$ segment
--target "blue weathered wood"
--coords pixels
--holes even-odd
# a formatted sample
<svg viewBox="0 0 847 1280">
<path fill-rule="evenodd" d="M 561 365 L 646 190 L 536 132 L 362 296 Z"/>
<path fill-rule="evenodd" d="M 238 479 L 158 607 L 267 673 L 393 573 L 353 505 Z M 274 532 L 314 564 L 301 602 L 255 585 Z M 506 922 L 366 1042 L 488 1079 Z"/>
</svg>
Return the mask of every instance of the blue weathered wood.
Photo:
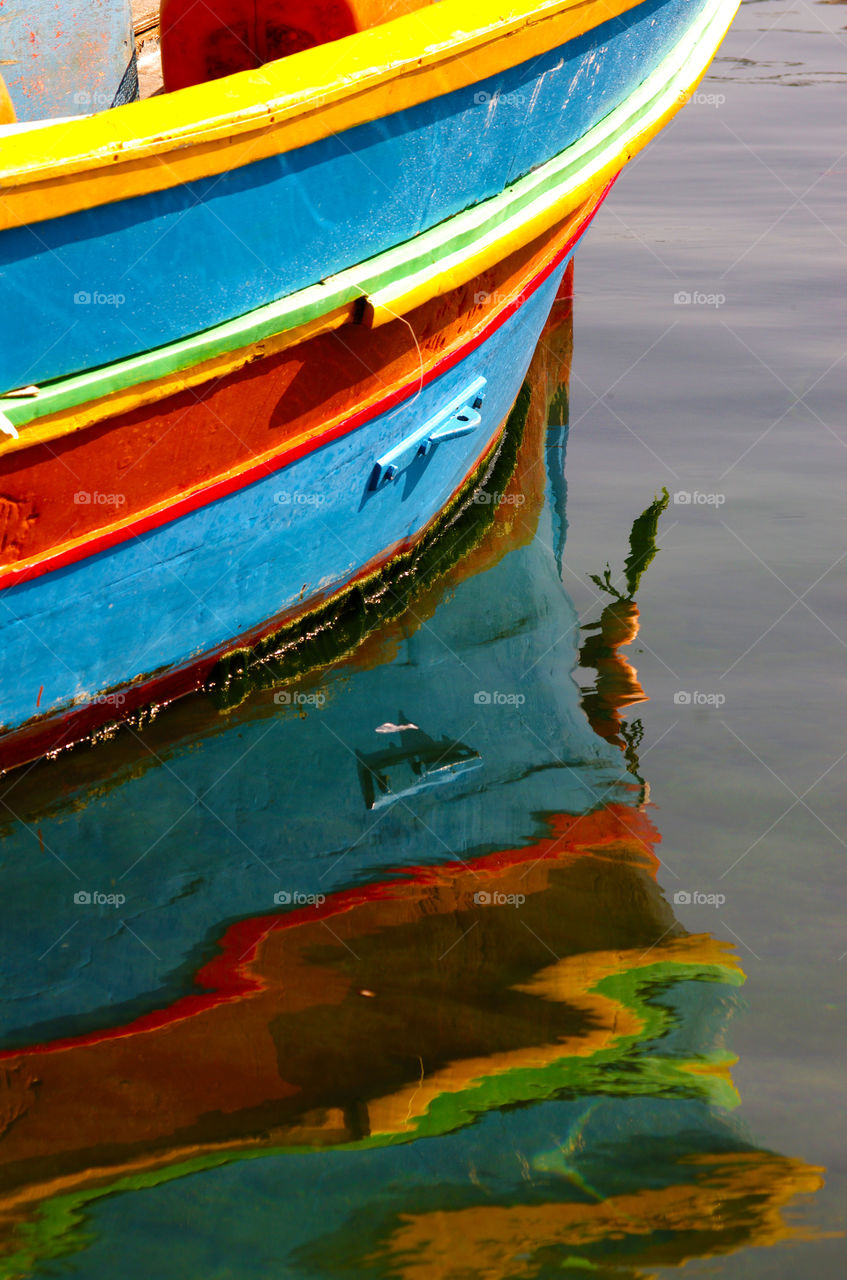
<svg viewBox="0 0 847 1280">
<path fill-rule="evenodd" d="M 9 821 L 4 835 L 5 907 L 2 973 L 7 999 L 1 1045 L 28 1043 L 48 1024 L 54 1037 L 80 1028 L 74 1019 L 95 1016 L 89 1027 L 146 1012 L 183 993 L 201 941 L 213 936 L 221 921 L 275 911 L 274 893 L 329 894 L 375 876 L 376 869 L 450 861 L 529 843 L 545 833 L 544 813 L 586 813 L 609 802 L 636 804 L 639 794 L 621 752 L 595 735 L 581 709 L 578 685 L 570 676 L 581 638 L 579 617 L 558 576 L 549 506 L 534 541 L 515 550 L 486 572 L 463 581 L 402 645 L 396 659 L 367 668 L 345 666 L 339 678 L 306 687 L 281 683 L 270 708 L 255 699 L 227 716 L 188 717 L 189 737 L 158 744 L 142 768 L 127 767 L 114 788 L 94 787 L 90 802 L 62 787 L 62 804 L 40 818 L 45 846 L 72 860 L 76 881 L 55 858 L 33 856 L 32 818 L 15 796 L 15 808 L 29 821 Z M 481 766 L 438 787 L 423 788 L 388 814 L 367 809 L 355 756 L 369 757 L 399 740 L 383 727 L 411 721 L 434 740 L 461 743 L 481 759 Z M 37 989 L 32 982 L 32 956 L 45 954 L 73 918 L 73 893 L 78 889 L 114 891 L 112 881 L 133 864 L 133 869 L 119 884 L 132 928 L 143 917 L 148 953 L 104 911 L 91 911 L 80 956 L 55 948 L 42 961 Z M 132 645 L 141 646 L 156 634 L 157 620 L 138 614 Z M 139 859 L 153 827 L 163 837 L 150 857 Z M 90 974 L 108 974 L 108 991 L 91 990 Z M 116 758 L 105 748 L 103 770 L 111 777 Z M 214 817 L 217 812 L 237 826 L 237 839 Z M 185 813 L 193 794 L 210 799 Z M 552 455 L 561 467 L 562 449 Z"/>
<path fill-rule="evenodd" d="M 41 382 L 114 361 L 196 333 L 317 282 L 401 243 L 472 205 L 501 193 L 509 184 L 568 147 L 630 95 L 674 46 L 702 9 L 705 0 L 646 0 L 628 13 L 567 44 L 487 80 L 280 156 L 262 160 L 232 172 L 37 224 L 37 237 L 27 226 L 0 234 L 0 273 L 16 307 L 17 325 L 0 346 L 0 390 Z M 113 301 L 98 306 L 86 301 L 96 295 Z"/>
<path fill-rule="evenodd" d="M 87 703 L 139 677 L 184 666 L 260 627 L 265 621 L 342 586 L 424 529 L 449 501 L 482 456 L 512 406 L 561 279 L 564 263 L 487 342 L 403 404 L 259 481 L 110 550 L 4 591 L 0 629 L 5 677 L 0 688 L 0 731 L 14 729 L 34 717 Z M 487 385 L 478 429 L 438 444 L 391 483 L 374 492 L 371 483 L 375 461 L 483 377 Z"/>
<path fill-rule="evenodd" d="M 0 60 L 3 76 L 20 122 L 97 112 L 137 98 L 137 86 L 131 0 L 0 0 Z"/>
</svg>

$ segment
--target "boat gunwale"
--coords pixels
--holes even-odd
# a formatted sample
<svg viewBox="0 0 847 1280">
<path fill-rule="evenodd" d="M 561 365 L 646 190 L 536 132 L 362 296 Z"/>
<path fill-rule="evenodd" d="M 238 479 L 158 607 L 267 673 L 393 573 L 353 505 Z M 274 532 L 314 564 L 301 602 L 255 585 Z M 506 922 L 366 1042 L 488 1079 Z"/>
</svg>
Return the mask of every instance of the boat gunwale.
<svg viewBox="0 0 847 1280">
<path fill-rule="evenodd" d="M 644 147 L 694 92 L 734 16 L 738 0 L 708 0 L 688 31 L 694 47 L 678 46 L 662 60 L 636 91 L 579 140 L 502 193 L 435 226 L 416 239 L 420 245 L 438 240 L 438 251 L 429 254 L 429 263 L 414 282 L 395 280 L 385 266 L 397 258 L 406 268 L 409 244 L 398 245 L 365 262 L 289 296 L 153 351 L 141 353 L 100 369 L 84 370 L 44 385 L 45 399 L 17 397 L 11 390 L 0 396 L 0 414 L 11 429 L 0 445 L 0 456 L 86 427 L 108 415 L 108 400 L 113 392 L 138 387 L 136 403 L 149 403 L 204 379 L 204 375 L 191 377 L 202 347 L 208 347 L 199 364 L 210 364 L 230 352 L 229 365 L 211 376 L 239 367 L 266 348 L 297 344 L 301 325 L 306 336 L 351 322 L 356 305 L 364 301 L 363 322 L 371 328 L 413 309 L 427 298 L 443 292 L 521 246 L 608 187 L 628 160 Z M 453 265 L 449 273 L 443 272 L 443 235 L 465 221 L 475 225 L 526 188 L 531 201 L 533 189 L 544 191 L 546 176 L 564 168 L 563 186 L 539 198 L 542 206 L 524 226 L 501 224 L 509 247 L 486 253 L 479 243 L 466 250 L 473 272 Z M 294 303 L 302 303 L 284 324 L 280 317 L 270 331 L 255 332 L 255 322 Z M 103 412 L 94 409 L 74 423 L 74 406 L 97 406 L 96 384 L 105 378 Z M 170 351 L 175 358 L 171 369 L 145 375 L 142 368 L 154 357 L 167 358 Z M 42 419 L 47 430 L 28 432 L 21 438 L 17 430 Z M 110 373 L 128 372 L 118 387 L 109 387 Z M 696 51 L 708 35 L 710 50 L 705 60 Z M 233 337 L 214 348 L 214 335 L 228 332 Z M 195 349 L 195 361 L 178 354 L 185 348 Z M 511 222 L 527 217 L 527 210 L 512 215 Z M 324 295 L 317 308 L 306 299 Z M 717 27 L 721 34 L 712 49 L 712 33 Z M 572 171 L 582 158 L 587 167 Z M 333 294 L 333 281 L 342 288 Z M 446 276 L 455 276 L 445 288 Z M 234 335 L 243 330 L 242 342 Z"/>
<path fill-rule="evenodd" d="M 208 175 L 237 169 L 265 155 L 282 153 L 338 132 L 327 117 L 328 107 L 349 107 L 349 119 L 339 127 L 350 128 L 473 84 L 580 35 L 645 3 L 641 0 L 511 0 L 506 11 L 494 16 L 485 0 L 444 0 L 361 32 L 233 75 L 92 115 L 0 133 L 0 228 L 48 219 L 73 210 L 50 208 L 47 200 L 38 216 L 17 217 L 12 198 L 26 188 L 53 184 L 56 195 L 69 180 L 95 170 L 112 188 L 105 198 L 77 204 L 76 209 L 125 198 L 128 166 L 138 163 L 147 177 L 139 190 L 164 189 L 182 184 L 178 163 L 190 151 L 212 146 L 204 168 Z M 233 144 L 249 134 L 277 133 L 276 144 L 247 157 L 233 157 Z M 491 65 L 466 59 L 487 49 L 495 54 Z M 381 98 L 357 111 L 354 103 L 382 89 Z M 301 123 L 307 127 L 288 139 L 283 136 L 284 127 Z M 400 82 L 416 82 L 404 96 L 398 92 Z M 233 102 L 229 110 L 219 110 L 222 95 Z M 427 88 L 426 73 L 432 71 L 435 84 Z M 446 64 L 455 66 L 445 86 Z M 177 152 L 172 167 L 164 157 Z"/>
<path fill-rule="evenodd" d="M 0 395 L 0 413 L 18 435 L 0 440 L 0 459 L 39 444 L 55 441 L 115 416 L 117 395 L 132 397 L 119 411 L 163 400 L 190 386 L 217 380 L 254 360 L 301 344 L 318 335 L 356 324 L 378 327 L 368 316 L 372 296 L 353 276 L 369 272 L 380 283 L 375 298 L 382 298 L 390 287 L 375 266 L 395 253 L 395 249 L 263 308 L 163 347 L 99 368 L 81 371 L 22 395 L 11 392 Z M 396 310 L 380 306 L 379 324 L 405 315 L 428 300 L 446 294 L 528 246 L 549 228 L 538 229 L 532 222 L 522 235 L 515 233 L 496 241 L 495 251 L 474 250 L 463 271 L 435 269 L 427 275 L 427 287 L 396 301 Z M 585 227 L 617 176 L 614 172 L 589 192 L 584 182 L 572 194 L 567 211 L 553 210 L 559 224 L 553 239 Z M 280 310 L 289 303 L 289 315 L 272 326 L 263 318 Z M 172 369 L 155 375 L 149 365 L 171 361 Z M 432 230 L 453 229 L 454 218 Z M 433 249 L 432 264 L 438 267 L 438 255 Z M 221 334 L 237 335 L 227 341 Z M 481 204 L 469 212 L 487 208 Z"/>
<path fill-rule="evenodd" d="M 572 253 L 611 186 L 610 182 L 595 201 L 590 202 L 575 226 L 573 219 L 565 225 L 549 252 L 526 279 L 519 293 L 496 304 L 480 325 L 462 341 L 458 341 L 425 368 L 403 380 L 379 398 L 338 417 L 320 429 L 308 431 L 285 440 L 262 455 L 255 456 L 229 471 L 194 484 L 177 497 L 171 496 L 142 510 L 29 558 L 0 564 L 0 593 L 27 584 L 39 578 L 108 551 L 125 542 L 152 531 L 268 477 L 334 441 L 351 434 L 417 396 L 423 388 L 450 371 L 480 347 L 521 308 L 527 296 L 541 288 L 557 268 Z"/>
</svg>

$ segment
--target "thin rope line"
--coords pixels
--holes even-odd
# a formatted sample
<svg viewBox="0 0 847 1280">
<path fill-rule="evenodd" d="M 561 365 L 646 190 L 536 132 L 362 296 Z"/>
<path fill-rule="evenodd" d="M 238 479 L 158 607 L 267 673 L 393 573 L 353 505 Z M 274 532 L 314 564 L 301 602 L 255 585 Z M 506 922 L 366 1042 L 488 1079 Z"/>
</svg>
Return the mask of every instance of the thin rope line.
<svg viewBox="0 0 847 1280">
<path fill-rule="evenodd" d="M 415 345 L 419 363 L 419 386 L 413 398 L 408 404 L 404 404 L 404 407 L 409 408 L 413 407 L 422 392 L 425 374 L 423 355 L 414 329 L 410 321 L 404 316 L 396 312 L 385 303 L 379 303 L 380 307 L 394 318 L 402 322 L 410 331 Z M 369 296 L 359 285 L 360 291 L 360 297 L 369 302 Z"/>
</svg>

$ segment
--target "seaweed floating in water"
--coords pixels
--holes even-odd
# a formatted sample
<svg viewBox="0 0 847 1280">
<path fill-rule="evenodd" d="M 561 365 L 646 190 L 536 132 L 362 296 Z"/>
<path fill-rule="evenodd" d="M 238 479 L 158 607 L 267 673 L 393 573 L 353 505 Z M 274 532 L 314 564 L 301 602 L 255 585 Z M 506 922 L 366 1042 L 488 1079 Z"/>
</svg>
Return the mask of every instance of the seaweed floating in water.
<svg viewBox="0 0 847 1280">
<path fill-rule="evenodd" d="M 634 598 L 644 574 L 658 552 L 656 542 L 659 518 L 669 503 L 669 492 L 663 487 L 660 494 L 633 522 L 629 542 L 630 551 L 624 563 L 625 594 L 613 583 L 609 562 L 602 576 L 590 573 L 589 578 L 602 591 L 613 597 L 596 621 L 582 628 L 588 634 L 580 648 L 579 667 L 594 669 L 597 673 L 593 686 L 582 686 L 582 706 L 595 732 L 601 737 L 623 749 L 631 773 L 642 783 L 646 797 L 647 785 L 640 773 L 638 753 L 643 736 L 643 725 L 639 719 L 629 723 L 620 716 L 621 709 L 646 700 L 635 669 L 620 650 L 633 642 L 639 631 L 639 610 Z"/>
</svg>

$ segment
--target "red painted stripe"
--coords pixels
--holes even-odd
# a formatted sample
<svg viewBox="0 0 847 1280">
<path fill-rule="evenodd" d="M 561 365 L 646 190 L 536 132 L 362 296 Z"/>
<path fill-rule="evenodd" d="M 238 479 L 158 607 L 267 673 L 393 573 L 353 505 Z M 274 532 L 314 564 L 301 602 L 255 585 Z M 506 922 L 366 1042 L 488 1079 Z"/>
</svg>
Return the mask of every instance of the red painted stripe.
<svg viewBox="0 0 847 1280">
<path fill-rule="evenodd" d="M 0 1062 L 36 1055 L 55 1053 L 163 1029 L 222 1005 L 241 1000 L 266 988 L 261 975 L 251 973 L 262 943 L 273 933 L 317 921 L 331 919 L 368 903 L 397 901 L 408 897 L 411 891 L 449 883 L 469 874 L 478 877 L 483 885 L 502 872 L 543 861 L 561 861 L 588 851 L 624 843 L 639 845 L 649 871 L 654 877 L 659 863 L 653 847 L 662 838 L 645 812 L 615 802 L 581 815 L 555 814 L 548 819 L 550 834 L 527 846 L 500 851 L 468 862 L 407 867 L 392 877 L 390 868 L 385 868 L 385 880 L 331 894 L 323 904 L 248 918 L 231 925 L 220 940 L 220 953 L 197 971 L 193 982 L 204 991 L 176 999 L 170 1006 L 154 1010 L 126 1024 L 0 1052 Z"/>
<path fill-rule="evenodd" d="M 298 444 L 282 446 L 278 452 L 231 475 L 203 486 L 177 500 L 107 529 L 76 545 L 45 555 L 38 560 L 13 566 L 0 573 L 0 589 L 22 583 L 90 557 L 153 530 L 265 478 L 302 457 L 352 432 L 403 402 L 453 367 L 480 346 L 523 305 L 523 294 L 500 309 L 474 337 L 433 365 L 423 378 L 414 378 L 386 395 L 382 400 L 354 414 L 335 426 Z M 529 283 L 523 292 L 534 293 L 571 251 L 603 202 L 616 179 L 616 174 L 603 190 L 597 203 L 566 243 Z"/>
<path fill-rule="evenodd" d="M 234 637 L 185 664 L 158 676 L 146 674 L 141 682 L 119 687 L 125 699 L 121 711 L 122 720 L 152 703 L 160 709 L 181 697 L 202 688 L 218 659 L 235 647 L 251 648 L 299 616 L 310 613 L 338 590 L 366 579 L 415 543 L 427 531 L 428 525 L 413 538 L 384 549 L 378 556 L 360 567 L 353 577 L 317 596 L 313 596 L 300 608 L 290 607 L 246 632 Z M 115 717 L 114 710 L 108 703 L 95 701 L 84 704 L 73 710 L 64 709 L 41 717 L 0 736 L 0 774 L 53 752 L 69 748 Z M 445 504 L 448 509 L 464 488 L 468 477 L 478 466 L 499 437 L 499 431 L 485 445 Z M 437 512 L 430 524 L 438 519 Z"/>
</svg>

